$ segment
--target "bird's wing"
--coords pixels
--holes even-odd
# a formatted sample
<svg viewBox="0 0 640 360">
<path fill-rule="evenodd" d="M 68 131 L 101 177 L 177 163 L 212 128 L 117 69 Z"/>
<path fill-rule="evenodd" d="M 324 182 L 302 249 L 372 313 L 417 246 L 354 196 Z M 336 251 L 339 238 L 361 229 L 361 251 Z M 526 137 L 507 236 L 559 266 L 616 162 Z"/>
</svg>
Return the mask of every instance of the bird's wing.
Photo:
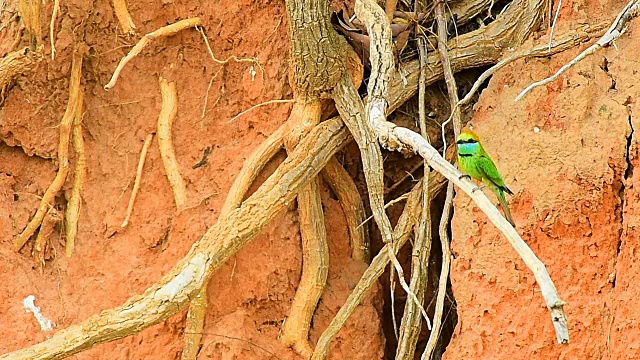
<svg viewBox="0 0 640 360">
<path fill-rule="evenodd" d="M 479 156 L 477 164 L 478 169 L 483 173 L 484 177 L 500 189 L 512 195 L 512 191 L 508 188 L 504 182 L 492 159 L 488 155 L 484 154 Z"/>
</svg>

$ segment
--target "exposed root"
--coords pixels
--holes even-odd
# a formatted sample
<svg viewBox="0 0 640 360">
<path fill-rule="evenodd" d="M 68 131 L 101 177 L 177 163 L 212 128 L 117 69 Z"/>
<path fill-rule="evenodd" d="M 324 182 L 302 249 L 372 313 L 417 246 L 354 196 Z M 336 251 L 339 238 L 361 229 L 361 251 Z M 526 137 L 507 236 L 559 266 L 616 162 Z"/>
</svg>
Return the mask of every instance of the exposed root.
<svg viewBox="0 0 640 360">
<path fill-rule="evenodd" d="M 69 93 L 69 101 L 61 122 L 59 129 L 60 136 L 58 150 L 58 157 L 59 169 L 53 181 L 44 194 L 36 213 L 26 227 L 14 241 L 14 250 L 19 251 L 34 233 L 41 224 L 49 208 L 53 206 L 56 194 L 58 193 L 64 184 L 69 168 L 69 161 L 68 157 L 71 127 L 75 118 L 80 116 L 81 104 L 81 95 L 82 55 L 77 49 L 73 55 Z"/>
<path fill-rule="evenodd" d="M 35 66 L 36 62 L 32 52 L 28 47 L 24 47 L 24 48 L 10 52 L 1 59 L 0 60 L 0 105 L 4 100 L 6 91 L 11 84 L 15 77 L 27 72 Z"/>
<path fill-rule="evenodd" d="M 205 285 L 202 288 L 191 302 L 187 315 L 184 331 L 184 348 L 181 356 L 181 360 L 196 360 L 200 349 L 204 326 L 207 304 L 207 290 Z"/>
<path fill-rule="evenodd" d="M 44 218 L 38 234 L 34 245 L 33 254 L 42 272 L 44 268 L 45 262 L 45 252 L 52 233 L 53 233 L 55 225 L 62 220 L 61 216 L 56 209 L 53 207 L 49 209 L 49 210 Z"/>
<path fill-rule="evenodd" d="M 141 294 L 134 296 L 123 304 L 95 315 L 80 323 L 59 331 L 50 338 L 42 342 L 8 354 L 0 355 L 0 359 L 23 360 L 39 360 L 66 357 L 87 349 L 97 344 L 123 338 L 164 320 L 184 309 L 210 277 L 213 271 L 221 266 L 242 247 L 257 235 L 259 231 L 291 202 L 302 188 L 317 175 L 333 155 L 348 142 L 348 132 L 340 120 L 335 118 L 323 122 L 311 131 L 304 142 L 300 143 L 284 162 L 240 207 L 220 216 L 218 222 L 208 230 L 192 247 L 186 256 L 168 273 Z M 236 224 L 246 224 L 240 228 Z"/>
<path fill-rule="evenodd" d="M 448 184 L 444 208 L 439 227 L 439 233 L 442 250 L 442 265 L 440 274 L 433 321 L 433 327 L 426 346 L 420 360 L 430 360 L 439 338 L 443 315 L 444 303 L 446 296 L 448 277 L 450 269 L 451 255 L 450 251 L 449 226 L 453 208 L 453 200 L 454 192 L 453 183 Z"/>
<path fill-rule="evenodd" d="M 575 47 L 576 45 L 588 40 L 593 37 L 600 36 L 605 32 L 605 25 L 601 23 L 594 26 L 590 26 L 586 31 L 583 29 L 578 29 L 568 36 L 562 38 L 551 45 L 551 49 L 546 45 L 541 45 L 507 56 L 481 74 L 481 75 L 474 83 L 472 87 L 465 97 L 458 102 L 456 106 L 460 107 L 469 104 L 480 87 L 483 83 L 498 71 L 514 61 L 523 58 L 549 56 Z"/>
<path fill-rule="evenodd" d="M 321 172 L 324 180 L 330 187 L 337 197 L 343 210 L 350 236 L 353 259 L 369 263 L 370 259 L 370 248 L 367 227 L 359 225 L 365 222 L 365 213 L 363 201 L 353 180 L 339 162 L 333 157 Z"/>
<path fill-rule="evenodd" d="M 318 177 L 303 188 L 298 197 L 298 208 L 301 235 L 302 239 L 303 263 L 302 276 L 292 303 L 290 313 L 283 327 L 281 341 L 292 348 L 305 358 L 309 358 L 313 352 L 308 340 L 309 330 L 315 309 L 324 289 L 328 273 L 329 260 L 328 255 L 328 248 L 326 240 L 326 230 L 324 224 Z"/>
<path fill-rule="evenodd" d="M 355 11 L 358 17 L 366 24 L 369 35 L 378 30 L 380 37 L 372 38 L 372 48 L 378 49 L 388 56 L 387 61 L 380 61 L 380 59 L 371 59 L 372 69 L 368 89 L 368 96 L 365 107 L 361 102 L 352 82 L 347 76 L 339 81 L 334 91 L 333 97 L 339 112 L 350 130 L 360 149 L 365 177 L 369 193 L 370 203 L 373 215 L 383 239 L 386 244 L 393 244 L 394 239 L 390 222 L 384 210 L 383 164 L 380 147 L 376 144 L 376 132 L 380 138 L 385 136 L 374 130 L 375 124 L 386 121 L 388 84 L 393 67 L 391 30 L 389 22 L 381 8 L 372 0 L 356 0 Z M 404 272 L 390 246 L 388 250 L 391 262 L 398 274 L 400 284 L 411 300 L 415 302 L 422 313 L 430 329 L 429 319 L 421 304 L 404 279 Z"/>
<path fill-rule="evenodd" d="M 167 177 L 173 191 L 177 209 L 182 210 L 186 205 L 187 200 L 186 195 L 186 188 L 184 182 L 180 173 L 171 138 L 171 134 L 172 124 L 177 112 L 177 95 L 175 82 L 170 82 L 160 76 L 160 86 L 162 97 L 162 105 L 158 121 L 158 128 L 157 132 L 159 149 Z"/>
<path fill-rule="evenodd" d="M 84 145 L 84 141 L 82 135 L 82 108 L 84 96 L 84 91 L 82 88 L 79 93 L 79 104 L 73 124 L 73 131 L 72 135 L 75 158 L 74 181 L 70 197 L 67 203 L 67 207 L 65 213 L 65 235 L 66 239 L 65 252 L 67 257 L 71 256 L 74 250 L 75 240 L 77 233 L 79 216 L 81 205 L 81 198 L 86 169 L 86 158 Z"/>
<path fill-rule="evenodd" d="M 121 228 L 125 228 L 128 226 L 137 194 L 139 190 L 141 179 L 142 174 L 148 150 L 152 142 L 153 134 L 148 134 L 144 142 L 143 146 L 141 150 L 132 192 L 129 201 L 127 209 L 125 218 L 121 225 Z"/>
<path fill-rule="evenodd" d="M 419 301 L 423 303 L 428 280 L 428 269 L 432 243 L 431 226 L 431 195 L 429 191 L 429 185 L 427 181 L 422 181 L 421 214 L 417 228 L 413 231 L 416 233 L 412 252 L 410 290 L 415 293 Z M 414 302 L 408 301 L 405 305 L 396 355 L 396 359 L 406 360 L 413 359 L 422 325 L 420 315 Z M 421 36 L 418 40 L 418 47 L 421 66 L 419 81 L 418 103 L 420 132 L 422 136 L 429 141 L 426 124 L 425 94 L 426 62 L 426 40 Z M 423 160 L 424 172 L 424 178 L 429 179 L 430 169 L 427 162 Z M 436 11 L 437 16 L 441 15 Z"/>
<path fill-rule="evenodd" d="M 421 209 L 419 205 L 422 186 L 422 179 L 414 188 L 409 195 L 405 208 L 394 230 L 394 238 L 397 240 L 392 244 L 386 244 L 384 248 L 376 255 L 356 286 L 331 322 L 319 338 L 311 358 L 313 360 L 322 360 L 326 358 L 329 345 L 331 340 L 342 328 L 352 313 L 360 303 L 367 292 L 378 280 L 383 273 L 390 260 L 388 248 L 395 254 L 404 244 L 408 239 L 414 226 L 417 224 L 419 214 Z"/>
<path fill-rule="evenodd" d="M 120 73 L 127 63 L 137 56 L 152 40 L 162 37 L 172 36 L 182 30 L 200 25 L 200 19 L 196 17 L 197 18 L 191 18 L 179 21 L 170 25 L 165 26 L 143 36 L 138 42 L 120 62 L 116 68 L 108 84 L 104 86 L 105 90 L 109 90 L 115 86 Z"/>
<path fill-rule="evenodd" d="M 257 104 L 253 106 L 248 109 L 241 112 L 226 122 L 228 123 L 232 122 L 236 120 L 247 113 L 259 107 L 260 107 L 273 104 L 286 103 L 292 103 L 296 101 L 293 99 L 284 99 L 280 100 L 272 100 Z"/>
<path fill-rule="evenodd" d="M 563 73 L 589 55 L 594 53 L 599 49 L 615 42 L 626 30 L 626 23 L 636 16 L 640 13 L 640 0 L 631 0 L 619 14 L 607 32 L 595 43 L 581 53 L 568 63 L 563 66 L 553 75 L 545 79 L 533 83 L 526 88 L 516 97 L 514 101 L 518 101 L 534 88 L 545 85 L 557 79 Z"/>
<path fill-rule="evenodd" d="M 433 321 L 433 327 L 429 336 L 428 342 L 422 355 L 421 360 L 429 360 L 436 346 L 439 335 L 442 322 L 442 315 L 447 287 L 447 283 L 450 263 L 450 256 L 449 246 L 450 240 L 448 234 L 451 215 L 453 208 L 453 200 L 454 192 L 453 183 L 449 182 L 443 211 L 439 226 L 439 230 L 442 252 L 442 266 L 440 276 Z M 451 109 L 451 114 L 449 120 L 453 119 L 454 134 L 454 138 L 457 138 L 461 131 L 462 126 L 457 89 L 450 63 L 446 46 L 446 23 L 444 19 L 444 3 L 439 3 L 435 8 L 438 27 L 439 44 L 438 49 L 443 63 L 444 73 L 446 81 Z M 446 141 L 443 134 L 443 141 Z"/>
<path fill-rule="evenodd" d="M 447 48 L 447 24 L 445 18 L 445 6 L 443 1 L 438 1 L 435 7 L 436 20 L 438 25 L 438 52 L 440 56 L 451 108 L 451 118 L 453 119 L 454 131 L 454 136 L 457 138 L 462 129 L 461 112 L 460 108 L 456 105 L 458 102 L 458 90 L 453 71 Z M 444 147 L 443 148 L 443 154 L 446 154 L 446 140 L 444 133 L 445 123 L 443 123 L 442 127 Z"/>
<path fill-rule="evenodd" d="M 239 58 L 233 55 L 228 58 L 224 60 L 220 60 L 216 58 L 209 43 L 208 39 L 204 31 L 201 26 L 196 26 L 196 29 L 200 32 L 202 36 L 210 56 L 214 62 L 220 65 L 224 65 L 231 61 L 238 62 L 248 62 L 253 63 L 260 67 L 259 62 L 257 58 Z"/>
<path fill-rule="evenodd" d="M 320 182 L 317 178 L 312 180 L 302 189 L 297 198 L 303 260 L 302 265 L 302 275 L 292 303 L 290 313 L 282 330 L 281 341 L 292 348 L 305 358 L 310 358 L 312 351 L 309 341 L 309 330 L 315 309 L 325 287 L 328 273 L 329 256 L 323 212 L 320 193 Z M 287 122 L 287 129 L 284 135 L 285 148 L 291 152 L 320 120 L 321 114 L 321 105 L 320 100 L 306 104 L 296 103 Z"/>
<path fill-rule="evenodd" d="M 60 0 L 54 0 L 54 2 L 51 20 L 50 22 L 49 33 L 51 48 L 51 59 L 54 60 L 55 58 L 55 32 L 54 33 L 55 23 L 60 5 Z"/>
<path fill-rule="evenodd" d="M 240 172 L 236 177 L 230 190 L 220 211 L 221 215 L 229 213 L 240 206 L 249 188 L 265 165 L 282 149 L 284 143 L 283 141 L 284 125 L 280 127 L 256 148 L 250 156 L 246 159 Z"/>
<path fill-rule="evenodd" d="M 19 13 L 25 27 L 29 32 L 31 36 L 35 41 L 36 44 L 40 42 L 42 38 L 42 29 L 40 19 L 41 14 L 41 10 L 42 0 L 19 0 L 18 5 Z"/>
<path fill-rule="evenodd" d="M 114 11 L 117 18 L 119 22 L 123 32 L 132 36 L 135 32 L 136 27 L 132 19 L 128 10 L 127 5 L 125 0 L 113 0 Z"/>
</svg>

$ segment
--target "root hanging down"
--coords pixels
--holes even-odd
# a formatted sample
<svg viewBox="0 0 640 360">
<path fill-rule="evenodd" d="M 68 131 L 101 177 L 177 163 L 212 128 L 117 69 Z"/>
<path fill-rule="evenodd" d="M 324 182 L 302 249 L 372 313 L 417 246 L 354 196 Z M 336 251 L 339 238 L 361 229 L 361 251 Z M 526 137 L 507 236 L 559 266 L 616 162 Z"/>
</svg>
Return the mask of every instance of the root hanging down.
<svg viewBox="0 0 640 360">
<path fill-rule="evenodd" d="M 121 228 L 125 228 L 128 226 L 131 216 L 136 197 L 140 187 L 141 179 L 148 150 L 152 142 L 153 134 L 148 134 L 144 142 L 143 146 L 141 150 L 132 192 L 129 200 L 125 218 L 121 225 Z"/>
<path fill-rule="evenodd" d="M 82 135 L 82 107 L 84 96 L 84 91 L 82 88 L 79 93 L 79 108 L 74 119 L 72 137 L 75 156 L 74 181 L 70 197 L 67 203 L 67 207 L 65 213 L 65 234 L 66 238 L 65 253 L 67 257 L 71 257 L 74 250 L 76 237 L 78 229 L 78 222 L 80 214 L 82 190 L 86 172 L 86 158 L 84 145 L 84 141 Z"/>
<path fill-rule="evenodd" d="M 33 250 L 33 254 L 42 272 L 43 271 L 45 262 L 45 255 L 46 249 L 52 234 L 54 230 L 55 225 L 62 220 L 62 219 L 58 211 L 53 207 L 49 209 L 49 210 L 45 216 L 40 227 L 40 231 L 38 233 Z"/>
<path fill-rule="evenodd" d="M 81 86 L 82 63 L 83 57 L 81 53 L 76 49 L 73 54 L 69 92 L 69 100 L 66 109 L 59 127 L 58 166 L 59 166 L 57 174 L 43 196 L 40 204 L 34 216 L 23 231 L 18 236 L 14 241 L 14 250 L 19 251 L 40 226 L 46 214 L 50 208 L 54 206 L 55 197 L 64 184 L 69 170 L 69 162 L 68 155 L 71 130 L 74 120 L 81 116 L 81 110 L 82 106 L 81 99 Z"/>
<path fill-rule="evenodd" d="M 180 172 L 176 158 L 171 135 L 172 125 L 177 113 L 177 95 L 175 82 L 170 82 L 160 76 L 160 86 L 162 97 L 162 107 L 159 115 L 157 132 L 159 149 L 167 177 L 173 191 L 177 209 L 182 210 L 186 205 L 186 188 Z"/>
<path fill-rule="evenodd" d="M 329 254 L 320 189 L 320 179 L 316 177 L 303 187 L 297 197 L 300 234 L 302 243 L 302 272 L 299 284 L 292 302 L 289 315 L 285 322 L 282 330 L 281 341 L 292 348 L 306 359 L 311 356 L 312 350 L 309 340 L 309 332 L 316 307 L 324 290 L 328 274 Z M 283 135 L 284 145 L 288 153 L 292 153 L 315 126 L 320 123 L 321 115 L 321 102 L 318 100 L 307 103 L 296 102 L 285 125 L 285 131 Z"/>
<path fill-rule="evenodd" d="M 353 259 L 364 262 L 368 264 L 370 260 L 370 252 L 369 235 L 366 226 L 360 226 L 366 221 L 363 201 L 353 180 L 337 159 L 333 158 L 329 162 L 321 172 L 324 181 L 329 185 L 331 189 L 336 195 L 343 210 L 349 233 Z"/>
<path fill-rule="evenodd" d="M 200 290 L 190 304 L 186 319 L 184 331 L 184 345 L 181 360 L 196 360 L 201 344 L 203 334 L 207 303 L 207 290 L 205 285 Z"/>
<path fill-rule="evenodd" d="M 54 30 L 56 19 L 57 21 L 57 16 L 60 6 L 60 0 L 54 0 L 53 10 L 52 13 L 49 30 L 49 34 L 51 49 L 51 59 L 55 61 L 55 52 L 56 54 L 55 45 L 55 34 Z"/>
<path fill-rule="evenodd" d="M 125 0 L 113 0 L 114 12 L 119 22 L 123 32 L 126 34 L 133 35 L 135 31 L 136 27 L 130 14 L 128 10 L 127 5 Z"/>
</svg>

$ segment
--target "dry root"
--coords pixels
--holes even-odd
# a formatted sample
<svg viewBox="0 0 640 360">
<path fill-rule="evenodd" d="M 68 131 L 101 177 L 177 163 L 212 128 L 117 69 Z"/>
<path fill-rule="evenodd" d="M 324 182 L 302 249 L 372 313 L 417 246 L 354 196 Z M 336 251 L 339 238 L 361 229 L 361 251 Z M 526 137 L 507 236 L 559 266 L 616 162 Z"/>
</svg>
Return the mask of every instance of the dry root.
<svg viewBox="0 0 640 360">
<path fill-rule="evenodd" d="M 184 340 L 185 344 L 182 353 L 181 360 L 196 360 L 200 347 L 203 334 L 204 325 L 204 321 L 206 313 L 207 301 L 207 294 L 206 286 L 203 286 L 202 288 L 191 302 L 187 316 L 184 333 Z"/>
<path fill-rule="evenodd" d="M 162 37 L 171 36 L 182 30 L 200 25 L 200 18 L 189 18 L 161 28 L 154 31 L 143 36 L 138 42 L 120 62 L 114 72 L 109 83 L 104 86 L 105 90 L 108 90 L 115 86 L 120 73 L 126 64 L 134 58 L 153 40 Z"/>
<path fill-rule="evenodd" d="M 28 47 L 24 47 L 24 48 L 10 52 L 0 60 L 0 105 L 4 100 L 6 91 L 16 76 L 27 72 L 35 66 L 36 60 Z"/>
<path fill-rule="evenodd" d="M 49 33 L 51 49 L 51 59 L 54 60 L 55 58 L 55 33 L 54 31 L 55 23 L 59 9 L 60 5 L 59 0 L 54 0 L 54 5 L 52 13 L 51 21 L 50 22 Z"/>
<path fill-rule="evenodd" d="M 153 134 L 149 134 L 146 138 L 142 147 L 135 177 L 134 184 L 128 205 L 125 218 L 121 225 L 121 228 L 125 228 L 128 226 L 137 194 L 139 190 L 141 179 L 142 174 L 148 150 L 152 142 Z"/>
<path fill-rule="evenodd" d="M 69 168 L 69 161 L 68 157 L 71 127 L 75 119 L 81 116 L 82 100 L 81 94 L 82 54 L 78 51 L 74 51 L 69 92 L 69 100 L 59 128 L 60 137 L 58 151 L 58 158 L 59 168 L 55 178 L 45 193 L 35 215 L 22 232 L 14 241 L 14 247 L 15 251 L 19 251 L 34 233 L 41 224 L 48 210 L 53 206 L 55 197 L 64 184 Z"/>
<path fill-rule="evenodd" d="M 161 77 L 160 80 L 160 85 L 162 97 L 162 106 L 158 122 L 158 141 L 160 152 L 167 177 L 173 191 L 177 209 L 182 210 L 186 205 L 186 188 L 184 182 L 180 173 L 171 138 L 171 132 L 172 124 L 177 112 L 177 96 L 175 82 L 170 82 Z"/>
<path fill-rule="evenodd" d="M 339 162 L 334 157 L 321 172 L 323 179 L 330 187 L 337 197 L 343 210 L 350 236 L 353 259 L 367 263 L 370 261 L 370 252 L 369 239 L 366 226 L 360 226 L 366 221 L 363 201 L 353 180 Z"/>
<path fill-rule="evenodd" d="M 52 233 L 53 233 L 55 225 L 62 220 L 61 216 L 56 209 L 52 207 L 47 213 L 43 221 L 36 239 L 33 251 L 33 254 L 42 272 L 44 268 L 45 262 L 45 253 Z"/>
<path fill-rule="evenodd" d="M 84 96 L 84 89 L 79 90 L 79 107 L 74 120 L 72 138 L 73 136 L 73 146 L 75 154 L 75 160 L 74 181 L 71 195 L 68 201 L 65 213 L 65 225 L 66 243 L 65 250 L 66 256 L 70 257 L 74 251 L 75 239 L 77 234 L 78 222 L 81 205 L 81 196 L 86 170 L 86 158 L 84 146 L 84 141 L 82 135 L 82 107 Z"/>
<path fill-rule="evenodd" d="M 316 177 L 303 188 L 298 196 L 298 210 L 303 257 L 302 266 L 302 276 L 292 303 L 290 313 L 283 327 L 281 341 L 306 358 L 311 357 L 312 349 L 308 340 L 311 322 L 315 309 L 325 287 L 328 273 L 329 254 L 326 237 L 326 232 L 320 194 L 320 180 Z M 284 137 L 284 144 L 288 152 L 292 152 L 305 136 L 320 122 L 321 112 L 321 105 L 320 100 L 306 104 L 295 103 L 286 126 Z"/>
<path fill-rule="evenodd" d="M 133 21 L 127 8 L 126 0 L 113 0 L 114 11 L 116 16 L 117 17 L 123 32 L 130 35 L 134 34 L 136 27 Z"/>
<path fill-rule="evenodd" d="M 41 10 L 41 0 L 19 0 L 18 7 L 20 15 L 25 27 L 31 35 L 32 39 L 35 39 L 36 44 L 40 42 L 42 38 L 42 29 L 40 20 Z"/>
<path fill-rule="evenodd" d="M 313 360 L 322 360 L 326 358 L 330 341 L 339 331 L 344 325 L 357 306 L 358 306 L 367 292 L 383 273 L 390 260 L 388 248 L 395 254 L 404 244 L 408 239 L 415 224 L 417 224 L 419 215 L 421 209 L 419 205 L 422 186 L 421 180 L 414 188 L 409 195 L 405 208 L 397 224 L 393 235 L 396 240 L 394 244 L 386 244 L 384 248 L 374 258 L 356 286 L 329 325 L 319 338 L 311 358 Z"/>
</svg>

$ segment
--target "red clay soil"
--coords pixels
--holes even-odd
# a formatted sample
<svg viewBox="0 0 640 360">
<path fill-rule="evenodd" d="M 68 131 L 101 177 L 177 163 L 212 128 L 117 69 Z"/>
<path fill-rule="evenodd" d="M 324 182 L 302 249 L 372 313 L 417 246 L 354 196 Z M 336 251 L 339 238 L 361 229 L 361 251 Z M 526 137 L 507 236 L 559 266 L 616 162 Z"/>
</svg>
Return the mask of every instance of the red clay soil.
<svg viewBox="0 0 640 360">
<path fill-rule="evenodd" d="M 200 120 L 209 81 L 221 67 L 213 62 L 199 33 L 192 29 L 154 42 L 126 67 L 114 89 L 103 90 L 117 64 L 139 37 L 123 38 L 109 1 L 62 1 L 62 12 L 58 15 L 55 62 L 50 60 L 49 38 L 44 38 L 46 56 L 33 75 L 21 78 L 8 95 L 0 114 L 0 353 L 16 350 L 46 339 L 33 315 L 25 311 L 21 301 L 31 294 L 44 315 L 54 321 L 57 329 L 66 328 L 143 291 L 169 270 L 216 219 L 226 195 L 246 156 L 286 119 L 291 105 L 281 104 L 260 108 L 229 124 L 228 120 L 243 110 L 267 100 L 293 98 L 287 79 L 289 41 L 284 3 L 224 0 L 206 4 L 191 1 L 127 2 L 140 35 L 181 19 L 200 16 L 215 54 L 220 60 L 232 55 L 259 58 L 264 74 L 255 66 L 256 76 L 251 75 L 251 63 L 229 63 L 216 77 L 209 92 L 207 114 Z M 200 359 L 296 359 L 300 358 L 276 339 L 286 317 L 301 273 L 301 253 L 295 205 L 277 217 L 259 236 L 216 272 L 209 286 L 209 305 Z M 56 171 L 58 126 L 67 102 L 72 45 L 83 31 L 91 53 L 85 59 L 86 94 L 83 124 L 87 155 L 87 170 L 76 249 L 71 259 L 64 256 L 59 227 L 52 237 L 55 249 L 41 274 L 30 254 L 31 242 L 18 254 L 12 250 L 12 240 L 24 228 Z M 161 103 L 158 76 L 173 65 L 172 79 L 177 82 L 178 114 L 173 129 L 173 139 L 191 208 L 177 215 L 172 193 L 164 173 L 155 138 L 149 151 L 139 193 L 129 227 L 109 237 L 124 218 L 139 155 L 145 136 L 155 131 Z M 315 342 L 359 279 L 367 265 L 351 261 L 345 221 L 340 207 L 325 189 L 324 196 L 331 261 L 328 285 L 315 317 L 311 337 Z M 75 357 L 79 359 L 178 359 L 183 345 L 184 313 L 132 337 L 96 347 Z M 376 288 L 334 342 L 332 353 L 338 358 L 381 359 L 384 347 L 381 325 L 382 298 Z M 193 170 L 207 147 L 213 148 L 206 165 Z M 46 2 L 46 19 L 50 19 L 53 2 Z M 70 196 L 71 176 L 63 189 Z M 7 9 L 15 9 L 16 2 L 9 2 Z M 275 170 L 276 161 L 264 173 Z M 2 41 L 14 41 L 9 35 Z"/>
<path fill-rule="evenodd" d="M 212 82 L 205 119 L 200 117 L 209 82 L 220 67 L 211 60 L 199 33 L 192 29 L 153 43 L 125 68 L 116 86 L 108 92 L 103 89 L 119 60 L 138 39 L 121 36 L 109 1 L 64 1 L 56 26 L 56 59 L 42 61 L 33 74 L 19 79 L 0 110 L 0 353 L 16 350 L 47 338 L 32 315 L 24 310 L 21 300 L 33 294 L 44 315 L 54 321 L 57 329 L 68 327 L 140 293 L 169 270 L 216 219 L 232 181 L 251 151 L 288 117 L 289 104 L 267 106 L 227 123 L 235 114 L 263 101 L 293 97 L 287 82 L 288 50 L 287 22 L 283 3 L 219 0 L 212 4 L 189 1 L 127 2 L 140 35 L 185 17 L 201 16 L 216 57 L 258 57 L 265 71 L 252 76 L 249 63 L 229 63 Z M 514 193 L 511 204 L 518 231 L 546 265 L 566 305 L 572 338 L 570 346 L 557 346 L 549 316 L 532 275 L 505 240 L 464 194 L 457 197 L 453 229 L 452 283 L 460 322 L 445 355 L 446 359 L 603 359 L 640 358 L 640 324 L 636 301 L 640 294 L 640 265 L 635 261 L 640 213 L 634 168 L 638 163 L 636 136 L 640 75 L 637 70 L 640 36 L 637 21 L 617 43 L 619 51 L 609 48 L 587 59 L 554 83 L 536 90 L 515 106 L 511 101 L 528 83 L 548 75 L 582 50 L 578 49 L 547 59 L 519 61 L 500 71 L 482 94 L 473 122 Z M 209 305 L 200 359 L 299 359 L 277 340 L 301 274 L 301 254 L 295 205 L 284 211 L 253 241 L 216 272 L 209 286 Z M 72 45 L 83 32 L 90 49 L 83 71 L 86 82 L 84 125 L 88 167 L 75 253 L 71 259 L 64 257 L 59 227 L 52 236 L 54 249 L 41 274 L 31 254 L 31 242 L 18 254 L 12 250 L 12 240 L 24 228 L 55 173 L 59 122 L 66 106 Z M 171 66 L 178 90 L 178 115 L 172 133 L 180 168 L 186 182 L 190 209 L 177 214 L 155 141 L 148 154 L 139 194 L 129 228 L 113 234 L 125 215 L 139 153 L 146 134 L 155 131 L 160 102 L 158 76 Z M 311 339 L 314 343 L 367 267 L 350 259 L 345 221 L 338 204 L 325 188 L 323 195 L 331 259 L 328 284 L 313 321 Z M 178 359 L 183 345 L 184 313 L 133 336 L 77 354 L 76 359 Z M 384 352 L 381 290 L 376 287 L 332 344 L 331 359 L 382 359 Z M 556 35 L 584 23 L 612 20 L 624 1 L 578 0 L 564 3 Z M 206 165 L 193 170 L 207 146 L 213 148 Z M 2 33 L 0 50 L 4 56 L 13 38 Z M 50 18 L 52 2 L 46 2 L 46 19 Z M 15 10 L 16 1 L 8 1 L 7 10 Z M 264 172 L 273 171 L 281 155 Z M 69 178 L 63 192 L 70 195 Z"/>
<path fill-rule="evenodd" d="M 492 78 L 476 107 L 473 123 L 485 146 L 497 162 L 507 184 L 515 193 L 510 202 L 518 232 L 546 265 L 566 306 L 572 340 L 568 346 L 556 344 L 551 320 L 532 274 L 505 240 L 465 194 L 456 197 L 452 247 L 456 257 L 452 265 L 452 282 L 458 310 L 459 321 L 445 359 L 640 359 L 640 321 L 637 300 L 640 296 L 640 266 L 636 258 L 640 237 L 635 232 L 640 223 L 640 208 L 637 204 L 640 176 L 633 170 L 639 165 L 637 136 L 640 126 L 637 102 L 640 97 L 640 77 L 637 54 L 640 50 L 640 23 L 636 20 L 616 44 L 618 49 L 611 47 L 587 58 L 556 81 L 533 91 L 517 104 L 512 102 L 518 93 L 533 81 L 549 76 L 585 48 L 575 49 L 549 59 L 521 60 L 504 69 Z M 627 1 L 579 1 L 564 2 L 556 34 L 595 21 L 611 21 Z M 539 40 L 548 41 L 548 33 Z"/>
</svg>

